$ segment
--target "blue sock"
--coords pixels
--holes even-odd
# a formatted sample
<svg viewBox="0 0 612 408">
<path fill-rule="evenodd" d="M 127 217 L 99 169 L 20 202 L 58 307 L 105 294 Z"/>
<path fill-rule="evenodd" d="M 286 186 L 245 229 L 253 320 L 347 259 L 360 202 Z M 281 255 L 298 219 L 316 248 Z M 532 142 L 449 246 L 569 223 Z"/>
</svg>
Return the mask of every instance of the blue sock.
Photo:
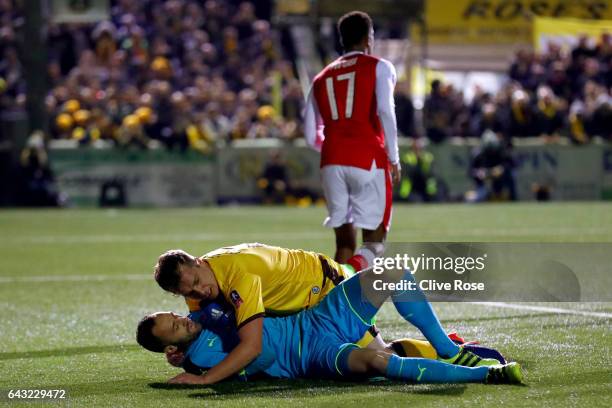
<svg viewBox="0 0 612 408">
<path fill-rule="evenodd" d="M 456 355 L 460 351 L 460 347 L 451 340 L 443 329 L 437 317 L 430 304 L 421 290 L 417 288 L 412 291 L 404 291 L 392 296 L 392 300 L 396 309 L 402 317 L 419 329 L 436 350 L 439 356 L 443 358 L 449 358 Z M 410 271 L 406 271 L 403 280 L 415 282 L 414 278 Z"/>
<path fill-rule="evenodd" d="M 434 360 L 422 358 L 408 358 L 391 355 L 388 362 L 385 376 L 390 379 L 423 383 L 484 382 L 488 373 L 488 367 L 483 366 L 479 367 L 468 367 L 453 365 Z"/>
</svg>

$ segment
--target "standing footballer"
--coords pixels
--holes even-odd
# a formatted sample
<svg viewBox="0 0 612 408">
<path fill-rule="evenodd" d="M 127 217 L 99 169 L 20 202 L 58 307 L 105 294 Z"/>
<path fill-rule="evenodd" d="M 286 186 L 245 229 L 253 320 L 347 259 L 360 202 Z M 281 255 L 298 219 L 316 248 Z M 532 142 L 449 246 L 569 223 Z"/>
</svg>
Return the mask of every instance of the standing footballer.
<svg viewBox="0 0 612 408">
<path fill-rule="evenodd" d="M 389 61 L 370 55 L 373 46 L 374 34 L 371 18 L 365 12 L 353 11 L 341 17 L 338 22 L 338 30 L 345 53 L 321 71 L 314 79 L 307 101 L 304 130 L 307 144 L 321 152 L 321 171 L 323 188 L 329 213 L 323 225 L 334 228 L 336 240 L 335 260 L 341 263 L 348 263 L 358 270 L 373 262 L 373 258 L 382 255 L 384 241 L 391 221 L 392 191 L 391 176 L 396 184 L 400 179 L 400 170 L 393 93 L 396 80 L 395 68 Z M 356 228 L 363 229 L 363 244 L 356 253 Z"/>
</svg>

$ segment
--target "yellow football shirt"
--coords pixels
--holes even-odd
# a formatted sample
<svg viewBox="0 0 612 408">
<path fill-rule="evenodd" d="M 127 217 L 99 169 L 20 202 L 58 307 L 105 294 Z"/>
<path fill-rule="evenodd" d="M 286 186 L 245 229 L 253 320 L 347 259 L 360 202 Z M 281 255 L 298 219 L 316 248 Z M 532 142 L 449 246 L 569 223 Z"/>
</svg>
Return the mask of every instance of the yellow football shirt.
<svg viewBox="0 0 612 408">
<path fill-rule="evenodd" d="M 295 313 L 318 304 L 335 285 L 331 278 L 323 273 L 322 258 L 331 267 L 332 272 L 346 278 L 347 274 L 340 264 L 325 256 L 312 252 L 271 246 L 255 243 L 249 243 L 219 249 L 206 254 L 202 258 L 208 262 L 219 285 L 220 292 L 235 309 L 236 321 L 238 328 L 252 320 L 265 314 L 272 315 L 282 315 Z M 191 312 L 199 309 L 199 301 L 191 299 L 186 299 Z"/>
</svg>

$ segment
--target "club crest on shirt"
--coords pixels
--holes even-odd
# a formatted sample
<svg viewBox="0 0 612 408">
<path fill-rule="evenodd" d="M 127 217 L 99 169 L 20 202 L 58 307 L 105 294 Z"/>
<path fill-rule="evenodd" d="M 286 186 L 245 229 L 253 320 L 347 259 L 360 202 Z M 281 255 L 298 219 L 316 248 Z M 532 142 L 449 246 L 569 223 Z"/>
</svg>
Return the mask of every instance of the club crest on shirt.
<svg viewBox="0 0 612 408">
<path fill-rule="evenodd" d="M 243 303 L 243 301 L 238 292 L 236 291 L 238 290 L 234 290 L 230 292 L 230 299 L 236 309 Z"/>
<path fill-rule="evenodd" d="M 320 288 L 317 286 L 313 286 L 312 289 L 312 293 L 316 295 L 317 294 L 320 292 Z"/>
</svg>

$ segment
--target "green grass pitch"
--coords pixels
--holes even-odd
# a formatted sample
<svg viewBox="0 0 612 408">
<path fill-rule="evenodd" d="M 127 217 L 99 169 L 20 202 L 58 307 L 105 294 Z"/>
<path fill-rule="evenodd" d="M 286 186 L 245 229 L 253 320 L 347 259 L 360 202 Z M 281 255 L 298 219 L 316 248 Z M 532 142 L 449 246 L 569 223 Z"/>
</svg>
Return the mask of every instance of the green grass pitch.
<svg viewBox="0 0 612 408">
<path fill-rule="evenodd" d="M 527 386 L 443 385 L 413 385 L 387 381 L 372 383 L 313 381 L 275 381 L 223 384 L 205 388 L 180 388 L 164 386 L 164 381 L 177 373 L 161 356 L 141 350 L 134 341 L 135 324 L 146 313 L 163 309 L 186 310 L 181 299 L 162 293 L 150 276 L 156 257 L 165 250 L 178 247 L 199 254 L 220 246 L 253 241 L 331 253 L 333 249 L 332 233 L 322 227 L 323 208 L 238 207 L 224 208 L 146 210 L 6 210 L 0 211 L 0 405 L 22 406 L 5 398 L 9 389 L 67 389 L 68 399 L 58 404 L 80 407 L 105 406 L 187 407 L 376 406 L 428 407 L 525 406 L 610 406 L 612 398 L 612 360 L 611 303 L 556 304 L 551 306 L 601 313 L 597 316 L 562 314 L 542 311 L 493 308 L 475 304 L 439 303 L 434 305 L 446 329 L 495 347 L 522 364 L 526 372 Z M 389 241 L 612 242 L 612 205 L 603 203 L 575 203 L 571 204 L 462 205 L 396 206 Z M 377 321 L 387 339 L 420 335 L 385 305 Z M 38 402 L 39 406 L 55 406 L 56 402 Z"/>
</svg>

